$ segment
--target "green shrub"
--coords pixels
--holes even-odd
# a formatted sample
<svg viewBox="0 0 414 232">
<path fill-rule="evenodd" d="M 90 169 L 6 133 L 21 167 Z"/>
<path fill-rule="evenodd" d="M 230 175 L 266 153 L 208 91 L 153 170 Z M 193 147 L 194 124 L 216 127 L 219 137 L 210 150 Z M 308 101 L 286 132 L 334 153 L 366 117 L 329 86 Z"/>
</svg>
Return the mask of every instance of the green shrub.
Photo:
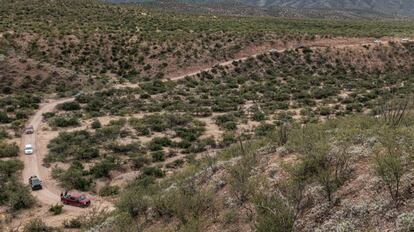
<svg viewBox="0 0 414 232">
<path fill-rule="evenodd" d="M 137 157 L 131 158 L 132 163 L 132 167 L 135 169 L 139 169 L 145 166 L 146 165 L 151 163 L 151 160 L 145 157 L 141 156 L 139 157 Z"/>
<path fill-rule="evenodd" d="M 8 196 L 8 200 L 9 204 L 13 210 L 17 211 L 18 210 L 31 208 L 34 205 L 35 201 L 34 197 L 32 196 L 26 186 L 21 185 L 23 184 L 18 183 L 14 183 L 13 185 L 8 187 L 8 192 L 9 190 Z"/>
<path fill-rule="evenodd" d="M 54 118 L 53 118 L 50 124 L 53 127 L 64 127 L 79 126 L 80 124 L 79 119 L 75 117 L 71 117 L 67 119 L 67 118 L 59 116 Z"/>
<path fill-rule="evenodd" d="M 77 102 L 74 101 L 70 102 L 66 102 L 58 105 L 57 107 L 59 110 L 70 111 L 80 110 L 81 108 L 80 104 Z"/>
<path fill-rule="evenodd" d="M 11 157 L 17 156 L 19 152 L 19 147 L 14 143 L 12 144 L 8 144 L 4 142 L 0 141 L 0 158 Z"/>
<path fill-rule="evenodd" d="M 52 227 L 47 226 L 41 219 L 32 219 L 29 223 L 25 225 L 23 231 L 26 232 L 51 232 L 58 231 L 58 230 Z"/>
<path fill-rule="evenodd" d="M 156 151 L 152 153 L 151 154 L 153 163 L 154 162 L 161 162 L 165 160 L 165 155 L 163 151 Z"/>
<path fill-rule="evenodd" d="M 63 224 L 64 226 L 64 228 L 74 229 L 78 229 L 82 227 L 82 223 L 78 218 L 74 218 L 68 221 L 66 219 Z"/>
<path fill-rule="evenodd" d="M 103 197 L 118 195 L 119 191 L 119 187 L 117 186 L 105 186 L 99 191 L 99 195 Z"/>
<path fill-rule="evenodd" d="M 69 168 L 68 170 L 67 170 L 59 176 L 59 179 L 62 185 L 67 189 L 76 189 L 82 191 L 88 191 L 92 185 L 92 181 L 90 177 L 87 177 L 82 164 L 78 162 L 74 162 Z"/>
<path fill-rule="evenodd" d="M 273 132 L 275 128 L 275 125 L 264 123 L 262 124 L 261 124 L 255 128 L 255 132 L 256 136 L 265 136 Z"/>
<path fill-rule="evenodd" d="M 11 122 L 12 120 L 7 114 L 6 112 L 0 112 L 0 123 L 6 124 Z"/>
<path fill-rule="evenodd" d="M 139 144 L 137 143 L 122 144 L 116 143 L 111 143 L 108 147 L 114 152 L 116 153 L 123 154 L 135 153 L 140 151 L 141 149 Z"/>
<path fill-rule="evenodd" d="M 90 172 L 95 178 L 108 177 L 109 177 L 109 175 L 110 171 L 116 168 L 116 163 L 115 165 L 114 159 L 109 159 L 107 158 L 97 163 L 91 168 Z"/>
<path fill-rule="evenodd" d="M 94 147 L 98 141 L 96 139 L 90 132 L 83 130 L 79 131 L 69 132 L 60 132 L 58 137 L 51 140 L 48 145 L 49 153 L 46 158 L 46 162 L 64 161 L 72 157 L 78 159 L 83 160 L 87 160 L 95 158 L 99 156 L 99 150 Z"/>
<path fill-rule="evenodd" d="M 256 196 L 254 200 L 254 204 L 257 212 L 255 225 L 256 231 L 261 232 L 286 232 L 293 231 L 295 216 L 293 209 L 291 209 L 289 205 L 286 205 L 286 201 L 275 193 L 268 196 L 262 193 Z"/>
<path fill-rule="evenodd" d="M 63 209 L 63 205 L 57 204 L 53 205 L 49 208 L 49 211 L 53 213 L 53 215 L 57 215 L 61 214 Z"/>
<path fill-rule="evenodd" d="M 167 137 L 155 137 L 149 142 L 147 146 L 149 150 L 153 151 L 157 151 L 162 150 L 163 147 L 171 146 L 172 144 L 172 140 Z"/>
<path fill-rule="evenodd" d="M 91 124 L 91 127 L 94 129 L 98 129 L 102 127 L 102 126 L 99 120 L 95 119 Z"/>
<path fill-rule="evenodd" d="M 11 177 L 12 175 L 21 170 L 24 168 L 24 165 L 22 161 L 17 159 L 12 159 L 8 160 L 0 160 L 0 176 L 3 176 L 7 178 Z"/>
<path fill-rule="evenodd" d="M 5 129 L 1 128 L 0 129 L 0 141 L 4 139 L 9 138 L 9 135 Z"/>
<path fill-rule="evenodd" d="M 142 171 L 144 175 L 148 176 L 152 176 L 158 178 L 164 177 L 165 176 L 164 172 L 160 169 L 156 167 L 144 167 Z"/>
</svg>

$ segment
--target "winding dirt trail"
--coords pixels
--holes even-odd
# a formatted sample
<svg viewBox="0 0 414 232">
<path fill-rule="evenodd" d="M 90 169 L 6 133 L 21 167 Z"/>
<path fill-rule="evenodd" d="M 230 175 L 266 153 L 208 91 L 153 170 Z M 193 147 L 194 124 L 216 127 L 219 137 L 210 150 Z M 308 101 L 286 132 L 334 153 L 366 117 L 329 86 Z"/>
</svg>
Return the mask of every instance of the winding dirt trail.
<svg viewBox="0 0 414 232">
<path fill-rule="evenodd" d="M 254 58 L 260 55 L 269 54 L 271 50 L 281 53 L 291 49 L 294 49 L 300 45 L 308 47 L 312 49 L 319 48 L 329 47 L 336 48 L 347 48 L 358 47 L 364 45 L 379 45 L 370 38 L 343 38 L 341 39 L 327 39 L 312 41 L 308 41 L 283 47 L 276 47 L 268 49 L 265 49 L 261 51 L 257 51 L 253 54 L 248 55 L 233 59 L 220 62 L 214 65 L 208 67 L 202 68 L 198 70 L 184 74 L 182 74 L 166 78 L 173 81 L 177 81 L 186 77 L 190 77 L 195 76 L 203 72 L 207 72 L 212 70 L 216 66 L 227 66 L 231 65 L 235 61 L 244 61 L 250 58 Z M 399 41 L 395 38 L 385 38 L 380 44 L 384 45 L 388 45 L 388 41 Z"/>
<path fill-rule="evenodd" d="M 28 122 L 28 124 L 33 125 L 36 133 L 30 134 L 23 134 L 21 142 L 21 148 L 23 151 L 25 144 L 32 144 L 34 147 L 34 154 L 30 155 L 21 154 L 21 158 L 24 163 L 24 168 L 22 175 L 24 183 L 27 183 L 29 177 L 35 175 L 39 177 L 43 182 L 43 189 L 39 191 L 33 191 L 32 194 L 42 203 L 49 206 L 60 202 L 60 194 L 63 190 L 57 185 L 56 181 L 52 180 L 49 168 L 43 166 L 43 159 L 48 153 L 47 145 L 53 136 L 45 136 L 46 133 L 53 134 L 49 131 L 41 131 L 42 125 L 42 114 L 53 111 L 58 104 L 74 100 L 74 98 L 63 98 L 65 99 L 50 100 L 41 105 L 37 112 L 32 116 Z M 249 56 L 243 57 L 222 62 L 217 64 L 221 66 L 229 66 L 234 61 L 242 61 L 263 54 L 269 53 L 269 50 L 265 50 Z M 92 205 L 97 205 L 112 209 L 113 209 L 113 204 L 104 200 L 101 197 L 86 195 L 92 199 Z M 205 71 L 209 71 L 214 67 L 209 67 L 193 72 L 169 78 L 169 80 L 176 81 L 184 78 L 188 76 L 194 76 Z M 69 206 L 64 208 L 67 212 L 66 216 L 78 216 L 86 212 L 87 210 Z M 353 47 L 375 43 L 365 40 L 358 40 L 345 44 L 341 44 L 335 47 Z M 128 83 L 112 86 L 116 88 L 133 87 L 137 87 L 137 84 Z M 325 44 L 321 45 L 317 44 L 312 44 L 309 48 L 316 48 L 329 46 L 329 44 Z M 290 48 L 277 49 L 277 52 L 282 52 Z"/>
<path fill-rule="evenodd" d="M 42 164 L 43 157 L 46 157 L 47 151 L 39 149 L 40 145 L 38 141 L 39 130 L 41 126 L 42 120 L 42 114 L 45 113 L 50 112 L 59 104 L 73 100 L 73 98 L 65 98 L 67 99 L 52 100 L 49 102 L 41 105 L 37 112 L 31 117 L 28 123 L 34 127 L 35 131 L 33 134 L 23 134 L 22 139 L 21 145 L 23 150 L 26 144 L 31 144 L 34 148 L 34 154 L 30 155 L 22 155 L 22 159 L 24 163 L 23 176 L 23 181 L 28 181 L 29 177 L 36 175 L 42 180 L 45 175 L 45 168 Z M 51 188 L 47 182 L 42 182 L 43 189 L 38 191 L 33 191 L 32 194 L 41 202 L 45 204 L 51 205 L 60 202 L 60 190 L 55 188 Z"/>
</svg>

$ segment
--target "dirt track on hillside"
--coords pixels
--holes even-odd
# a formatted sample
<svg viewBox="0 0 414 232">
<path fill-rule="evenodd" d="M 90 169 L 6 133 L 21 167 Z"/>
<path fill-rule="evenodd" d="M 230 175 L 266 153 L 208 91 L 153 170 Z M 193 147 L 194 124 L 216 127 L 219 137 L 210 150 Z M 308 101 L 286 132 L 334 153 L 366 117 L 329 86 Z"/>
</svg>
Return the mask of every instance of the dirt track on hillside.
<svg viewBox="0 0 414 232">
<path fill-rule="evenodd" d="M 336 38 L 334 39 L 323 39 L 312 41 L 307 41 L 300 43 L 293 43 L 286 46 L 266 46 L 259 48 L 249 50 L 251 51 L 241 53 L 237 58 L 232 59 L 220 62 L 216 64 L 207 64 L 203 66 L 198 66 L 196 70 L 192 70 L 191 67 L 185 69 L 185 74 L 167 75 L 167 79 L 174 81 L 182 79 L 188 76 L 194 76 L 200 73 L 205 72 L 211 71 L 215 65 L 222 66 L 227 66 L 231 65 L 235 61 L 242 61 L 246 60 L 250 58 L 254 58 L 262 54 L 268 54 L 272 48 L 278 52 L 283 52 L 290 49 L 294 49 L 301 45 L 306 46 L 312 48 L 319 48 L 328 47 L 337 48 L 356 47 L 364 45 L 376 45 L 371 38 Z M 387 44 L 389 40 L 397 40 L 394 38 L 384 38 L 383 44 Z"/>
</svg>

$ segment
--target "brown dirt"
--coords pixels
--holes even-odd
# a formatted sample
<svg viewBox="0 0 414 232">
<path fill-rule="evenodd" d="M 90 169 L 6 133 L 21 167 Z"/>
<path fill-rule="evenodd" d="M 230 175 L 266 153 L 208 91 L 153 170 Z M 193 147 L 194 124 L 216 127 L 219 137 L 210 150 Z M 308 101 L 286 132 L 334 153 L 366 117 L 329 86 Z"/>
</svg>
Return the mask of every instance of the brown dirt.
<svg viewBox="0 0 414 232">
<path fill-rule="evenodd" d="M 34 126 L 36 133 L 29 135 L 22 135 L 21 147 L 23 148 L 25 144 L 32 144 L 36 152 L 32 155 L 21 155 L 21 158 L 25 165 L 22 175 L 22 181 L 26 182 L 29 177 L 36 174 L 43 182 L 44 190 L 33 192 L 33 195 L 39 200 L 39 208 L 34 210 L 26 211 L 17 216 L 12 224 L 14 227 L 22 224 L 32 218 L 37 217 L 41 217 L 48 225 L 60 226 L 64 220 L 79 216 L 91 210 L 67 206 L 64 207 L 64 211 L 61 215 L 53 216 L 48 213 L 49 206 L 59 202 L 59 195 L 63 190 L 56 181 L 51 178 L 50 173 L 50 168 L 44 167 L 42 161 L 47 153 L 47 145 L 51 139 L 55 137 L 58 132 L 52 131 L 40 130 L 43 126 L 42 121 L 42 114 L 53 110 L 57 104 L 73 100 L 72 98 L 53 100 L 43 104 L 33 117 L 29 120 L 29 124 Z M 311 47 L 325 47 L 329 46 L 342 47 L 353 47 L 368 44 L 375 44 L 368 38 L 357 38 L 353 39 L 347 38 L 336 38 L 334 39 L 325 39 L 303 43 L 303 45 Z M 270 44 L 257 47 L 244 49 L 239 53 L 235 59 L 223 61 L 218 65 L 227 66 L 236 60 L 245 60 L 251 57 L 256 57 L 257 55 L 267 53 L 272 46 Z M 185 78 L 187 76 L 193 76 L 205 71 L 211 70 L 212 63 L 208 63 L 197 66 L 193 66 L 185 69 L 179 72 L 172 72 L 167 77 L 173 81 Z M 215 125 L 210 118 L 201 120 L 206 122 L 207 126 L 206 136 L 212 136 L 216 137 L 221 135 L 221 131 L 213 125 Z M 86 194 L 92 199 L 93 205 L 106 208 L 113 209 L 112 204 L 99 197 Z M 299 44 L 289 44 L 284 47 L 278 44 L 276 48 L 280 53 L 287 49 L 296 47 Z M 136 87 L 136 84 L 114 86 L 117 88 L 122 87 Z M 129 178 L 130 174 L 125 174 L 125 176 L 121 175 L 118 179 L 122 182 L 123 177 Z M 176 159 L 183 158 L 177 155 Z M 136 173 L 130 175 L 135 176 Z"/>
</svg>

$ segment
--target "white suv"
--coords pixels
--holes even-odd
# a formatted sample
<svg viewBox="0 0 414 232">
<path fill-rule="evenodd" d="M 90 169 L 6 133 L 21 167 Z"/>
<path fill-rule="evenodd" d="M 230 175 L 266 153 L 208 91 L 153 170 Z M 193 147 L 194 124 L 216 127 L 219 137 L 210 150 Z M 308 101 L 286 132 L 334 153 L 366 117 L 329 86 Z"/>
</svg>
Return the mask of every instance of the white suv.
<svg viewBox="0 0 414 232">
<path fill-rule="evenodd" d="M 33 148 L 31 144 L 27 144 L 26 146 L 25 144 L 24 153 L 26 155 L 34 154 L 33 153 Z"/>
</svg>

